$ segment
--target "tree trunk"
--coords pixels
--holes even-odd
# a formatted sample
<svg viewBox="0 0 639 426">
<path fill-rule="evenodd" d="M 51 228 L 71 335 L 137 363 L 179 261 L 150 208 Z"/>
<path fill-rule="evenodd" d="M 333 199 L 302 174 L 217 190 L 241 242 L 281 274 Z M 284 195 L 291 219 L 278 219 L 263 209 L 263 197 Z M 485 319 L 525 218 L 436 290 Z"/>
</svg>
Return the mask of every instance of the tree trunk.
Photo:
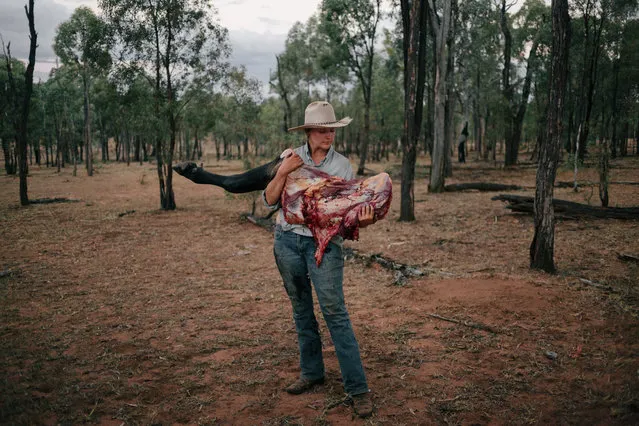
<svg viewBox="0 0 639 426">
<path fill-rule="evenodd" d="M 426 69 L 425 65 L 427 25 L 427 16 L 428 10 L 424 0 L 413 0 L 411 5 L 407 0 L 402 0 L 401 5 L 403 34 L 404 80 L 404 130 L 402 138 L 402 146 L 403 152 L 402 163 L 400 221 L 411 221 L 415 220 L 414 211 L 414 180 L 417 149 L 423 114 L 423 100 Z"/>
<path fill-rule="evenodd" d="M 609 145 L 609 138 L 603 138 L 601 145 L 601 150 L 599 158 L 599 195 L 602 207 L 608 207 L 609 201 L 608 187 L 609 179 L 610 154 Z"/>
<path fill-rule="evenodd" d="M 91 122 L 89 98 L 89 78 L 87 74 L 86 64 L 83 75 L 84 106 L 84 120 L 85 124 L 84 129 L 85 158 L 85 164 L 88 176 L 93 176 L 92 152 L 91 135 Z"/>
<path fill-rule="evenodd" d="M 437 22 L 437 14 L 432 0 L 428 0 L 429 8 L 429 13 L 435 36 L 435 44 L 437 52 L 436 74 L 434 92 L 434 107 L 435 111 L 434 130 L 434 137 L 431 172 L 429 186 L 429 192 L 438 193 L 444 191 L 445 179 L 445 158 L 448 154 L 446 147 L 445 120 L 445 111 L 448 62 L 448 45 L 447 41 L 452 17 L 452 2 L 455 0 L 445 0 L 443 6 L 443 11 L 441 23 Z"/>
<path fill-rule="evenodd" d="M 455 98 L 453 88 L 453 84 L 448 84 L 446 92 L 445 109 L 445 149 L 447 153 L 445 157 L 445 177 L 453 177 L 452 159 L 454 148 L 454 123 L 453 123 L 455 104 Z M 448 46 L 447 71 L 447 78 L 450 82 L 454 80 L 454 19 L 451 19 L 451 27 L 449 31 L 447 42 Z"/>
<path fill-rule="evenodd" d="M 16 160 L 14 154 L 14 149 L 13 144 L 6 138 L 2 138 L 2 146 L 4 155 L 5 169 L 7 175 L 15 175 L 17 171 L 17 167 Z"/>
<path fill-rule="evenodd" d="M 172 32 L 172 27 L 168 24 L 167 33 L 167 43 L 165 55 L 165 61 L 164 65 L 165 71 L 167 90 L 168 115 L 170 134 L 170 138 L 166 161 L 166 165 L 163 169 L 166 181 L 166 190 L 161 199 L 161 205 L 163 210 L 176 210 L 175 198 L 172 186 L 172 179 L 173 175 L 172 162 L 175 150 L 177 130 L 177 121 L 175 115 L 174 97 L 170 64 L 170 58 L 173 47 L 172 44 L 173 39 Z M 168 22 L 171 22 L 169 18 Z"/>
<path fill-rule="evenodd" d="M 517 164 L 524 118 L 527 109 L 533 72 L 536 59 L 536 53 L 539 43 L 539 30 L 533 41 L 527 62 L 527 68 L 522 90 L 522 96 L 519 105 L 515 104 L 514 94 L 515 90 L 510 80 L 510 75 L 512 48 L 512 37 L 507 19 L 506 8 L 506 0 L 502 0 L 501 17 L 500 25 L 505 42 L 504 45 L 504 67 L 502 71 L 502 85 L 503 95 L 506 101 L 505 114 L 505 133 L 504 137 L 505 149 L 505 166 L 511 166 Z"/>
<path fill-rule="evenodd" d="M 36 58 L 37 38 L 34 21 L 34 0 L 29 0 L 28 4 L 24 8 L 28 21 L 30 37 L 29 61 L 25 73 L 25 86 L 24 95 L 22 101 L 22 106 L 18 139 L 18 150 L 19 154 L 18 158 L 19 172 L 20 201 L 22 206 L 29 205 L 27 181 L 27 141 L 28 121 L 30 109 L 30 103 L 33 86 L 33 75 Z"/>
<path fill-rule="evenodd" d="M 578 152 L 579 159 L 583 160 L 587 151 L 587 145 L 590 127 L 590 120 L 593 104 L 594 93 L 597 80 L 597 68 L 601 44 L 600 41 L 605 19 L 605 14 L 602 14 L 599 23 L 599 27 L 591 45 L 592 46 L 588 63 L 584 62 L 583 78 L 582 81 L 586 83 L 580 88 L 585 95 L 583 101 L 583 112 L 580 123 L 579 139 L 577 142 L 579 147 Z M 585 37 L 588 43 L 588 34 L 589 28 L 588 19 L 589 17 L 587 13 L 584 17 L 584 22 L 586 34 Z M 587 48 L 585 48 L 585 57 L 587 54 Z"/>
<path fill-rule="evenodd" d="M 282 73 L 280 60 L 280 56 L 276 54 L 277 67 L 278 79 L 280 94 L 285 103 L 285 112 L 283 118 L 283 132 L 287 133 L 289 126 L 290 120 L 292 117 L 292 111 L 289 99 L 288 98 L 288 93 L 283 83 Z"/>
<path fill-rule="evenodd" d="M 554 241 L 555 219 L 553 204 L 553 193 L 557 167 L 560 157 L 561 136 L 563 111 L 568 72 L 568 52 L 570 45 L 570 19 L 567 0 L 552 0 L 552 33 L 553 33 L 551 74 L 549 79 L 551 83 L 548 106 L 547 135 L 540 147 L 540 152 L 536 180 L 536 189 L 534 207 L 534 235 L 530 248 L 530 267 L 534 269 L 540 269 L 553 274 L 556 270 L 554 262 Z"/>
<path fill-rule="evenodd" d="M 359 151 L 360 159 L 357 172 L 358 175 L 365 175 L 365 166 L 367 159 L 370 136 L 370 114 L 371 102 L 372 80 L 372 67 L 373 57 L 371 53 L 370 60 L 370 70 L 368 73 L 367 89 L 364 85 L 363 80 L 362 83 L 363 87 L 365 108 L 364 113 L 364 134 L 359 146 Z"/>
</svg>

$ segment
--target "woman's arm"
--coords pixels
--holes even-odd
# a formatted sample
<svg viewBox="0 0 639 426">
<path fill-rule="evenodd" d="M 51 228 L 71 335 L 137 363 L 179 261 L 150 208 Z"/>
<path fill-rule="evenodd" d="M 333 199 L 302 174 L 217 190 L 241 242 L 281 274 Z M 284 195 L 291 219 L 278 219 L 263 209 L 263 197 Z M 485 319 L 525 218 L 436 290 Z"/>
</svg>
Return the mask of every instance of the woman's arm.
<svg viewBox="0 0 639 426">
<path fill-rule="evenodd" d="M 288 174 L 302 166 L 304 163 L 300 156 L 294 153 L 283 160 L 274 178 L 268 184 L 264 192 L 266 202 L 270 205 L 275 205 L 279 200 L 283 191 Z"/>
</svg>

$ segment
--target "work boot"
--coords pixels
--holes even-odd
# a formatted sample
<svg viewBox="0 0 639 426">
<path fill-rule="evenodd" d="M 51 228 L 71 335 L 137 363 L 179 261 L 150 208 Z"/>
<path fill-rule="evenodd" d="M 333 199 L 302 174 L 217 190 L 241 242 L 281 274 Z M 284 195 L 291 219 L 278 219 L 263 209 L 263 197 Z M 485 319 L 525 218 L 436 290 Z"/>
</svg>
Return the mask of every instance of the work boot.
<svg viewBox="0 0 639 426">
<path fill-rule="evenodd" d="M 288 393 L 296 395 L 303 393 L 310 389 L 315 385 L 324 383 L 324 377 L 317 379 L 313 380 L 301 377 L 284 389 Z"/>
<path fill-rule="evenodd" d="M 363 394 L 353 395 L 352 397 L 353 407 L 356 414 L 361 418 L 366 418 L 372 415 L 373 411 L 373 404 L 371 399 L 368 393 L 361 393 Z"/>
</svg>

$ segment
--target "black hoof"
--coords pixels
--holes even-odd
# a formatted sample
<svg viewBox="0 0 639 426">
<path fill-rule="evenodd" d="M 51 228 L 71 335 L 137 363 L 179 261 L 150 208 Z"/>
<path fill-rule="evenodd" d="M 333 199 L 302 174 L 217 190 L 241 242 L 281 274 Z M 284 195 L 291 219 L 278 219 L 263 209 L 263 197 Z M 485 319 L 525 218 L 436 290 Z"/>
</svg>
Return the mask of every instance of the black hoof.
<svg viewBox="0 0 639 426">
<path fill-rule="evenodd" d="M 189 179 L 193 179 L 198 168 L 195 162 L 183 162 L 177 164 L 173 166 L 173 170 L 180 175 L 185 177 Z"/>
</svg>

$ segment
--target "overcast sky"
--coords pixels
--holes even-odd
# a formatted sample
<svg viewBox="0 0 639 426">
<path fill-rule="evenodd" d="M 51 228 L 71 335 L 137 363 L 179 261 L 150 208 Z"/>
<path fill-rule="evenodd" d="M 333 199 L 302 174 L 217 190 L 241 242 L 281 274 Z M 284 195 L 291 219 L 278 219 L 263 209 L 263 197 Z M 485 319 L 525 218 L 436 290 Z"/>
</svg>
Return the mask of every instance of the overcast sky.
<svg viewBox="0 0 639 426">
<path fill-rule="evenodd" d="M 234 65 L 245 65 L 249 74 L 267 84 L 269 77 L 269 71 L 275 67 L 275 55 L 283 51 L 285 39 L 289 29 L 297 21 L 305 22 L 316 10 L 321 0 L 218 0 L 212 2 L 218 10 L 220 23 L 228 29 L 233 50 L 231 61 Z M 37 51 L 36 78 L 45 78 L 49 71 L 55 64 L 55 55 L 52 48 L 52 42 L 57 26 L 68 19 L 76 7 L 83 5 L 89 6 L 99 13 L 96 0 L 35 0 L 35 21 L 39 47 Z M 11 42 L 11 52 L 14 57 L 24 59 L 28 58 L 28 25 L 24 10 L 25 0 L 0 0 L 0 32 L 6 44 Z"/>
</svg>

